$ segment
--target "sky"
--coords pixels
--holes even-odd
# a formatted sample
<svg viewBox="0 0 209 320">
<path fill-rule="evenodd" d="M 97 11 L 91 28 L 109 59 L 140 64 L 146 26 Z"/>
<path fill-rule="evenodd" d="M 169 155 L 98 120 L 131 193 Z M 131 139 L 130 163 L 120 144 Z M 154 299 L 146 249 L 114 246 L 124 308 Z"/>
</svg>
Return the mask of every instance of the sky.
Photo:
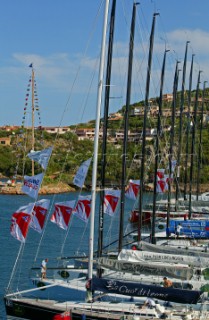
<svg viewBox="0 0 209 320">
<path fill-rule="evenodd" d="M 2 0 L 0 14 L 0 126 L 9 125 L 21 125 L 23 120 L 26 94 L 31 72 L 29 65 L 33 62 L 37 88 L 38 102 L 40 113 L 36 121 L 43 126 L 66 126 L 80 123 L 95 119 L 99 64 L 104 6 L 104 0 L 46 0 L 26 1 Z M 167 57 L 164 93 L 172 92 L 172 86 L 176 60 L 180 61 L 180 67 L 182 71 L 186 41 L 190 41 L 188 48 L 186 80 L 187 85 L 189 74 L 192 54 L 195 54 L 193 80 L 193 89 L 196 85 L 198 71 L 202 70 L 200 87 L 209 77 L 209 24 L 208 20 L 209 0 L 140 0 L 137 9 L 135 33 L 131 99 L 131 103 L 143 100 L 145 95 L 145 89 L 149 42 L 153 13 L 158 11 L 159 15 L 156 20 L 150 91 L 150 97 L 159 95 L 159 82 L 163 56 L 165 48 L 170 50 Z M 110 113 L 118 111 L 125 103 L 126 97 L 129 39 L 133 0 L 117 0 L 113 56 L 110 107 Z M 30 101 L 27 107 L 27 119 L 25 125 L 30 125 Z"/>
</svg>

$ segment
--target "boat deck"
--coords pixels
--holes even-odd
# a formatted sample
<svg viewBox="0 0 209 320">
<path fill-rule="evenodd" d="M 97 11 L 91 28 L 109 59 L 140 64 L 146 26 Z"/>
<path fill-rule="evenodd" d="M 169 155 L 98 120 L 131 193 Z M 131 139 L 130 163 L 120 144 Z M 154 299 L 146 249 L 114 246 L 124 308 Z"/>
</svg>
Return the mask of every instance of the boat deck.
<svg viewBox="0 0 209 320">
<path fill-rule="evenodd" d="M 192 314 L 192 320 L 209 319 L 209 315 L 208 312 L 203 313 L 185 308 L 174 309 L 170 308 L 166 308 L 163 312 L 159 313 L 156 309 L 142 308 L 142 304 L 132 302 L 126 303 L 116 303 L 95 301 L 94 303 L 76 302 L 67 301 L 60 303 L 55 300 L 42 300 L 30 298 L 10 298 L 6 301 L 7 315 L 7 319 L 25 319 L 30 320 L 39 319 L 43 315 L 45 320 L 49 320 L 53 319 L 54 315 L 63 313 L 69 311 L 73 320 L 79 320 L 84 319 L 84 314 L 86 320 L 102 319 L 117 320 L 125 319 L 130 320 L 160 319 L 163 313 L 166 317 L 166 318 L 175 320 L 184 319 L 185 316 L 189 316 L 189 320 Z M 18 310 L 19 315 L 14 311 Z M 27 313 L 29 309 L 31 313 Z"/>
</svg>

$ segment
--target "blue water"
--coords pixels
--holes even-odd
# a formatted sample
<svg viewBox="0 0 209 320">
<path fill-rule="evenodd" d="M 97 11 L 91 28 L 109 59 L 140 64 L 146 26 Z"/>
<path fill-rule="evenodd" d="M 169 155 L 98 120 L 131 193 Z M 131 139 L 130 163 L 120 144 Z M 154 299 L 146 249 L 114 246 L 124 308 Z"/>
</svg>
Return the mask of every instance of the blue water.
<svg viewBox="0 0 209 320">
<path fill-rule="evenodd" d="M 0 320 L 6 319 L 3 301 L 4 294 L 10 280 L 14 265 L 16 261 L 20 246 L 20 242 L 13 238 L 10 234 L 11 215 L 21 206 L 26 205 L 33 200 L 27 196 L 0 195 L 0 240 L 1 244 L 0 257 Z M 11 282 L 12 292 L 27 289 L 31 287 L 29 280 L 30 273 L 30 269 L 33 265 L 34 260 L 40 243 L 41 235 L 30 228 L 24 248 L 23 253 L 20 256 L 17 271 L 14 275 L 13 279 Z M 54 224 L 52 222 L 48 221 L 38 255 L 36 261 L 36 266 L 40 266 L 42 260 L 47 257 L 49 259 L 48 266 L 55 261 L 56 257 L 61 256 L 61 248 L 67 232 L 59 228 Z M 72 255 L 79 250 L 79 252 L 84 252 L 88 253 L 88 246 L 89 224 L 87 225 L 83 222 L 75 217 L 71 221 L 69 231 L 65 246 L 62 255 L 67 256 Z M 112 219 L 106 215 L 105 220 L 105 226 L 106 244 L 118 237 L 119 219 L 118 214 Z M 75 193 L 45 196 L 39 198 L 49 198 L 51 201 L 51 206 L 49 211 L 49 215 L 52 214 L 54 202 L 66 201 L 68 200 L 77 199 L 79 193 Z M 128 215 L 133 204 L 129 199 L 126 204 L 126 214 L 124 222 L 128 222 Z M 97 207 L 95 221 L 95 230 L 97 230 L 98 222 L 98 202 Z M 95 246 L 97 243 L 97 235 L 95 238 Z"/>
</svg>

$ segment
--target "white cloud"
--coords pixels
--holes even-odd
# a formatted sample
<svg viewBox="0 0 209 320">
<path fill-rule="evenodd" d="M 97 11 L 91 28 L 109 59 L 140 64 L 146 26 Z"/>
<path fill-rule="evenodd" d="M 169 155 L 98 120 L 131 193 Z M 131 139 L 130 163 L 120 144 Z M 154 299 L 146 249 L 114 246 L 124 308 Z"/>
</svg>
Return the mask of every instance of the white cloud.
<svg viewBox="0 0 209 320">
<path fill-rule="evenodd" d="M 71 55 L 64 52 L 44 56 L 36 54 L 20 53 L 14 53 L 9 62 L 5 63 L 3 68 L 0 68 L 1 80 L 5 88 L 10 88 L 10 92 L 17 88 L 17 82 L 19 92 L 17 92 L 16 101 L 23 101 L 24 89 L 30 72 L 28 66 L 33 62 L 38 82 L 38 89 L 41 89 L 42 95 L 48 110 L 54 106 L 60 105 L 64 107 L 73 86 L 73 98 L 69 106 L 82 105 L 84 99 L 81 94 L 89 95 L 88 105 L 86 108 L 88 113 L 93 115 L 89 117 L 94 118 L 94 112 L 95 104 L 92 102 L 96 93 L 98 76 L 98 63 L 99 57 L 89 55 L 84 57 L 79 54 L 75 55 Z M 166 45 L 170 50 L 167 59 L 165 89 L 166 92 L 172 91 L 172 88 L 176 57 L 183 63 L 186 41 L 190 40 L 188 55 L 187 77 L 188 79 L 191 57 L 192 53 L 195 53 L 195 70 L 199 69 L 203 70 L 202 81 L 208 79 L 206 77 L 209 71 L 209 65 L 208 61 L 209 53 L 209 33 L 199 29 L 192 30 L 186 29 L 178 29 L 166 34 L 166 38 L 169 40 Z M 128 43 L 122 42 L 114 42 L 114 54 L 112 66 L 112 82 L 111 95 L 115 97 L 122 97 L 122 99 L 112 99 L 111 104 L 115 104 L 115 110 L 119 109 L 125 102 L 127 80 L 128 58 Z M 134 50 L 134 58 L 132 88 L 132 102 L 144 99 L 144 95 L 146 79 L 148 52 L 148 42 L 141 43 L 136 39 Z M 159 82 L 163 56 L 165 48 L 165 43 L 161 38 L 156 36 L 154 46 L 150 95 L 159 95 Z M 196 73 L 192 84 L 196 85 Z"/>
<path fill-rule="evenodd" d="M 190 45 L 194 52 L 198 57 L 201 57 L 208 56 L 209 50 L 209 40 L 208 42 L 209 37 L 209 33 L 199 29 L 192 30 L 184 29 L 180 29 L 169 33 L 167 36 L 174 49 L 181 52 L 184 50 L 186 40 L 190 41 Z"/>
</svg>

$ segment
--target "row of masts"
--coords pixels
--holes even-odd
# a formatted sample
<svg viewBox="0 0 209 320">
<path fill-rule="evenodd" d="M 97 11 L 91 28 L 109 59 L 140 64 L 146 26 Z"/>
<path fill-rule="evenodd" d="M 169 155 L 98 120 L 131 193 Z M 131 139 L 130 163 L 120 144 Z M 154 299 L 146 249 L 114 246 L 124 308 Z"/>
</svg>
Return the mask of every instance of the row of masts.
<svg viewBox="0 0 209 320">
<path fill-rule="evenodd" d="M 115 16 L 116 4 L 116 0 L 113 0 L 111 13 L 108 51 L 107 68 L 105 88 L 105 100 L 103 130 L 102 161 L 101 169 L 100 204 L 98 249 L 97 253 L 98 257 L 102 257 L 103 239 L 104 215 L 102 204 L 104 197 L 106 160 L 107 144 L 106 140 L 107 134 L 110 91 L 111 76 L 112 56 L 114 33 Z M 124 136 L 122 160 L 121 194 L 120 211 L 120 220 L 119 233 L 118 252 L 121 251 L 123 244 L 123 235 L 125 202 L 126 168 L 127 145 L 128 137 L 128 124 L 131 90 L 134 41 L 136 9 L 138 3 L 133 3 L 133 9 L 130 34 L 127 85 L 126 101 L 124 117 Z M 141 240 L 141 236 L 143 201 L 145 164 L 145 156 L 147 120 L 147 114 L 149 106 L 149 94 L 154 42 L 154 37 L 156 18 L 159 14 L 154 12 L 150 37 L 146 83 L 144 115 L 141 156 L 140 181 L 139 207 L 138 240 Z M 164 82 L 166 62 L 166 57 L 169 50 L 165 49 L 161 74 L 157 133 L 155 148 L 155 163 L 153 201 L 153 209 L 151 225 L 152 225 L 151 234 L 151 242 L 155 244 L 155 217 L 157 193 L 156 194 L 157 176 L 157 172 L 159 164 L 159 143 L 162 130 L 161 124 Z M 173 154 L 175 121 L 179 76 L 179 61 L 176 61 L 176 65 L 173 86 L 173 92 L 172 113 L 170 137 L 169 162 L 169 176 L 167 206 L 167 227 L 169 226 L 171 206 L 171 183 Z M 178 148 L 176 186 L 175 200 L 177 204 L 179 196 L 179 185 L 182 139 L 183 122 L 182 124 L 185 90 L 186 68 L 187 63 L 188 47 L 189 42 L 187 40 L 184 60 L 181 90 L 180 113 Z M 191 198 L 193 178 L 193 160 L 194 154 L 197 114 L 200 78 L 201 71 L 199 71 L 196 91 L 193 120 L 190 166 L 189 203 L 189 216 L 191 219 Z M 187 172 L 188 167 L 189 147 L 189 136 L 191 132 L 190 126 L 191 118 L 190 112 L 191 110 L 191 96 L 193 68 L 194 55 L 192 55 L 191 67 L 189 80 L 188 103 L 188 110 L 186 140 L 185 176 L 184 185 L 184 197 L 186 200 L 188 177 Z M 202 113 L 204 106 L 204 101 L 205 81 L 204 83 L 202 102 Z M 197 184 L 197 200 L 199 189 L 199 181 Z M 202 114 L 200 125 L 202 131 L 202 120 Z M 197 166 L 200 170 L 200 159 Z M 200 137 L 200 144 L 202 139 L 202 134 Z M 201 150 L 199 147 L 199 157 Z"/>
</svg>

